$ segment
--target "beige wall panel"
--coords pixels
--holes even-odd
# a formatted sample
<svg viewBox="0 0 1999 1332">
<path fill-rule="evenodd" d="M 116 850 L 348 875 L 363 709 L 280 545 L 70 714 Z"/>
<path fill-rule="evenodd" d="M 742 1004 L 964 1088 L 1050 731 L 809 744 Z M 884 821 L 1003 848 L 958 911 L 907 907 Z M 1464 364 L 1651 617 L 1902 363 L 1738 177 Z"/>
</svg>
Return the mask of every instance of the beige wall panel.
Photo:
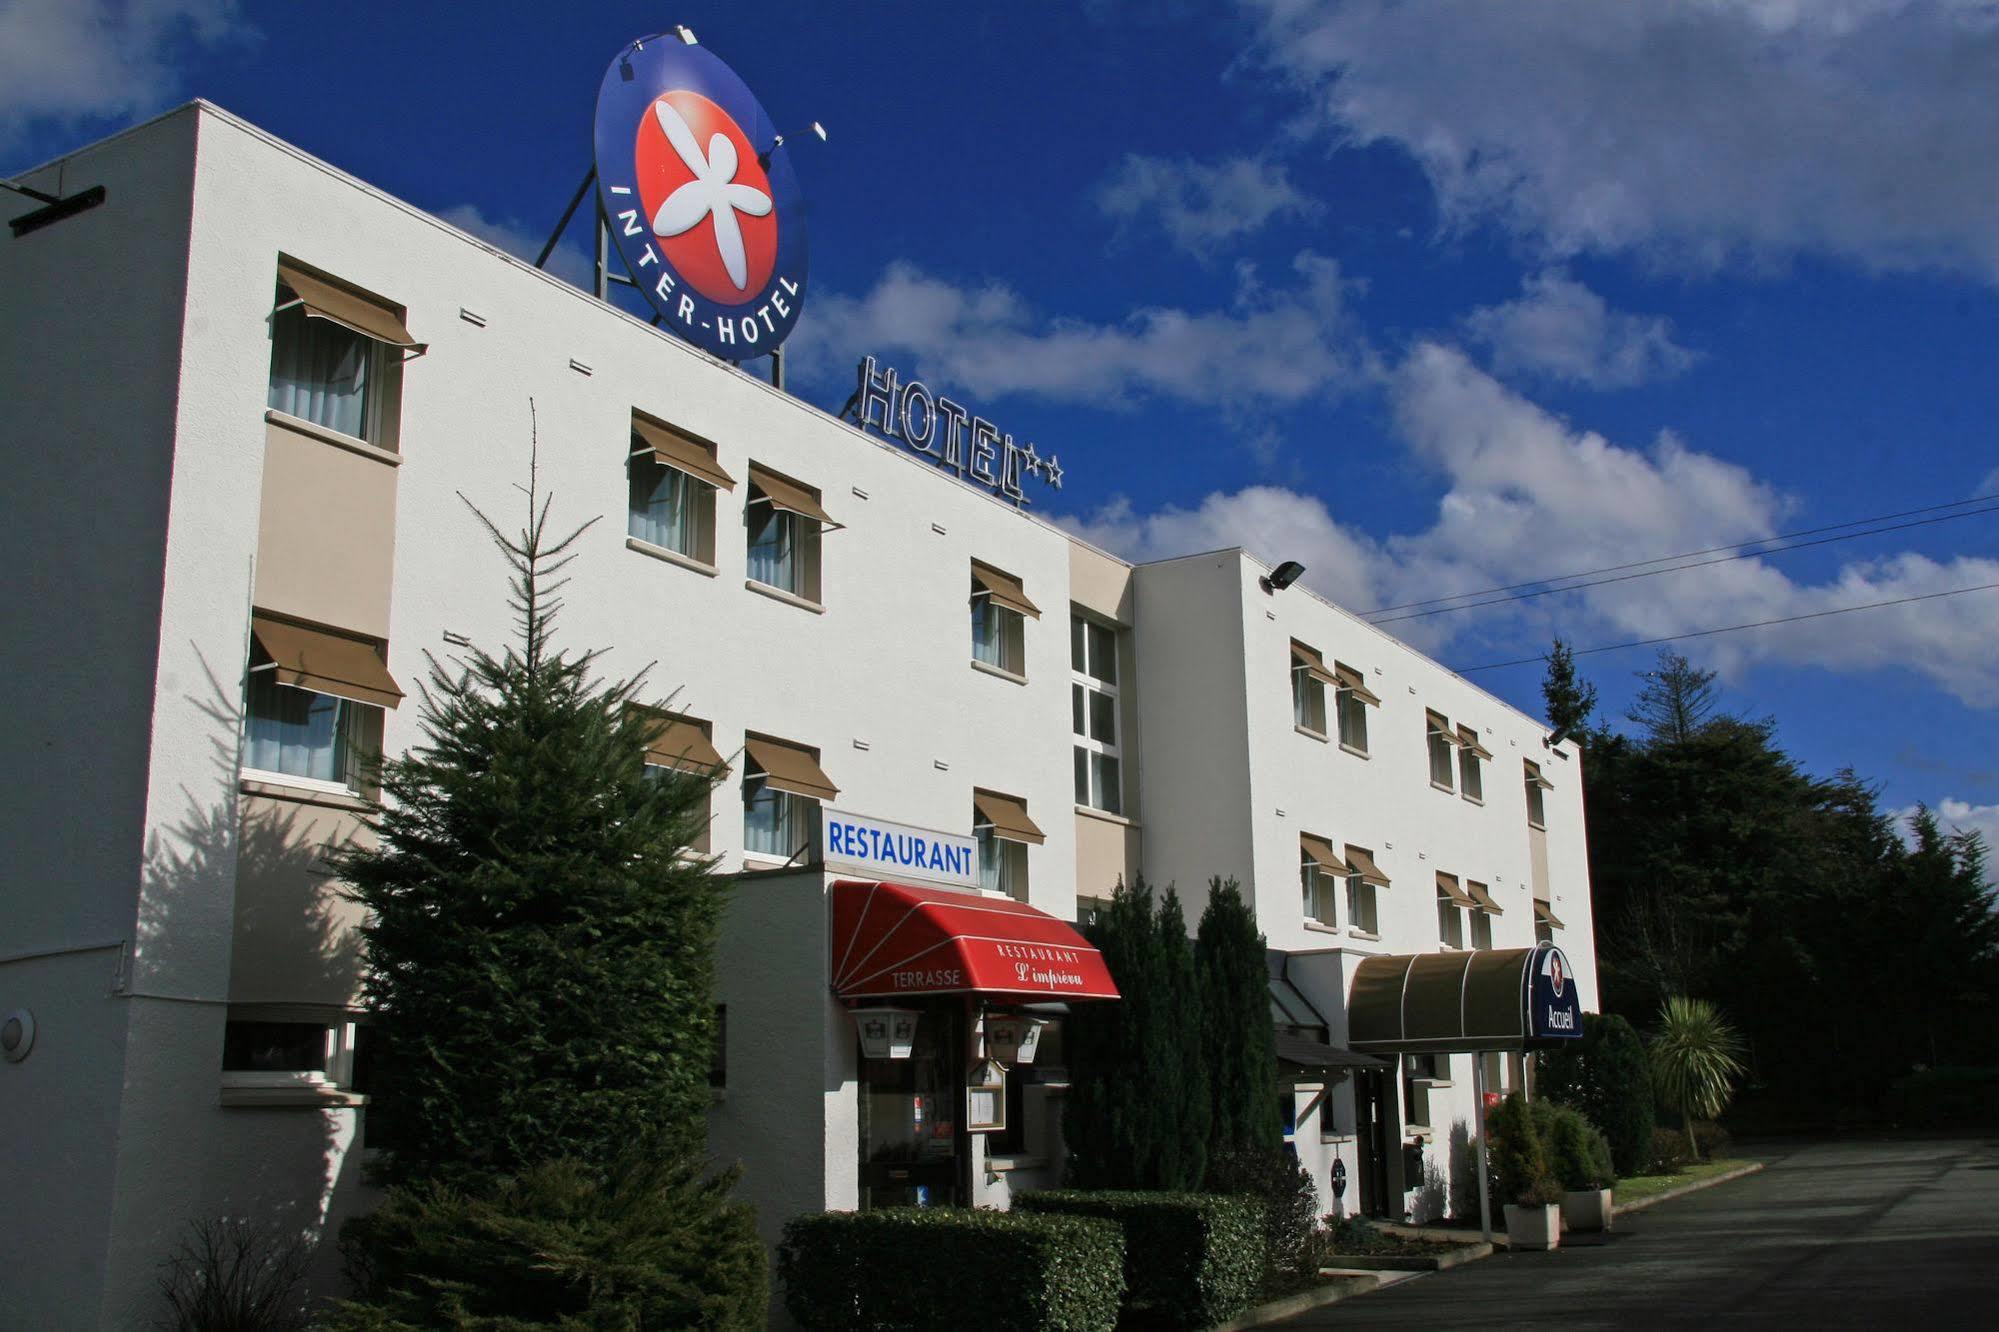
<svg viewBox="0 0 1999 1332">
<path fill-rule="evenodd" d="M 254 596 L 258 607 L 385 640 L 389 635 L 396 500 L 396 465 L 273 423 L 268 424 Z"/>
<path fill-rule="evenodd" d="M 1136 827 L 1079 813 L 1076 817 L 1077 872 L 1076 891 L 1079 896 L 1108 899 L 1120 878 L 1129 884 L 1140 871 L 1138 853 L 1139 839 Z"/>
<path fill-rule="evenodd" d="M 344 899 L 323 857 L 329 849 L 371 837 L 353 810 L 253 794 L 243 797 L 230 987 L 231 1003 L 275 1003 L 353 1006 L 358 1000 L 362 965 L 359 927 L 365 913 L 359 905 Z"/>
<path fill-rule="evenodd" d="M 1529 826 L 1528 832 L 1532 895 L 1535 899 L 1552 902 L 1550 881 L 1547 836 L 1546 830 Z"/>
<path fill-rule="evenodd" d="M 1131 587 L 1132 567 L 1072 540 L 1070 544 L 1070 600 L 1085 609 L 1129 627 L 1132 623 L 1133 602 Z"/>
</svg>

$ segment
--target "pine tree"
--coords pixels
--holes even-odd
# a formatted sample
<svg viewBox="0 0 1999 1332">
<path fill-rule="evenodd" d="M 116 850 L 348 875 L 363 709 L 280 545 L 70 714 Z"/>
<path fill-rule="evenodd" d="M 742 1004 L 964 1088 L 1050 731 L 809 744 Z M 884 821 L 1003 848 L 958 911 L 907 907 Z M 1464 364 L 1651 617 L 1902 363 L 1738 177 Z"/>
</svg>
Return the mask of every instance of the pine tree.
<svg viewBox="0 0 1999 1332">
<path fill-rule="evenodd" d="M 1210 1129 L 1210 1155 L 1238 1149 L 1275 1150 L 1281 1147 L 1274 1026 L 1271 1016 L 1266 946 L 1236 879 L 1211 879 L 1209 898 L 1198 928 L 1195 954 L 1200 973 L 1204 1019 L 1201 1043 L 1209 1075 L 1213 1107 Z"/>
<path fill-rule="evenodd" d="M 1643 728 L 1654 743 L 1683 743 L 1692 738 L 1712 716 L 1718 703 L 1714 682 L 1717 672 L 1693 667 L 1685 656 L 1662 648 L 1654 669 L 1640 673 L 1645 682 L 1627 715 L 1630 720 Z"/>
<path fill-rule="evenodd" d="M 382 1171 L 389 1183 L 435 1180 L 477 1186 L 536 1164 L 565 1157 L 599 1169 L 634 1143 L 672 1155 L 702 1146 L 713 1023 L 713 954 L 725 885 L 707 858 L 689 854 L 705 819 L 710 776 L 647 773 L 642 762 L 650 719 L 632 710 L 642 682 L 596 683 L 596 653 L 567 654 L 550 645 L 563 569 L 587 524 L 558 541 L 549 536 L 549 507 L 530 482 L 526 528 L 511 539 L 474 510 L 509 563 L 517 640 L 498 655 L 474 648 L 455 670 L 433 660 L 422 698 L 422 743 L 382 765 L 383 805 L 371 821 L 379 844 L 342 855 L 338 870 L 368 910 L 366 1007 L 383 1042 L 375 1100 L 394 1116 L 398 1137 Z"/>
<path fill-rule="evenodd" d="M 1547 721 L 1554 732 L 1580 742 L 1588 733 L 1598 697 L 1596 687 L 1577 673 L 1572 645 L 1557 636 L 1547 659 L 1547 672 L 1542 685 Z"/>
<path fill-rule="evenodd" d="M 1158 1186 L 1167 1189 L 1190 1190 L 1199 1189 L 1206 1173 L 1211 1118 L 1211 1067 L 1196 1042 L 1203 1027 L 1203 996 L 1195 954 L 1177 891 L 1170 886 L 1158 909 L 1155 922 L 1161 967 L 1159 989 L 1162 1020 L 1150 1034 L 1153 1045 L 1166 1047 L 1154 1054 L 1164 1078 L 1172 1078 L 1172 1085 L 1157 1085 L 1164 1127 Z"/>
</svg>

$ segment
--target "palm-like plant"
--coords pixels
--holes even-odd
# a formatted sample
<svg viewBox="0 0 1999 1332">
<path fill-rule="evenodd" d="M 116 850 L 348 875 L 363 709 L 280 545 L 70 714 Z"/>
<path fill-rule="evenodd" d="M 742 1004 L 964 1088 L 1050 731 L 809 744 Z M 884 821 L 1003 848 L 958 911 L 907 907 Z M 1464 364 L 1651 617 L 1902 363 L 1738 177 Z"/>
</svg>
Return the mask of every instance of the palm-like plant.
<svg viewBox="0 0 1999 1332">
<path fill-rule="evenodd" d="M 1667 997 L 1660 1011 L 1658 1031 L 1650 1044 L 1654 1077 L 1663 1099 L 1682 1114 L 1689 1148 L 1696 1160 L 1700 1156 L 1693 1128 L 1695 1118 L 1711 1119 L 1719 1115 L 1732 1097 L 1735 1081 L 1745 1070 L 1741 1060 L 1746 1050 L 1739 1035 L 1710 1001 L 1676 995 Z"/>
</svg>

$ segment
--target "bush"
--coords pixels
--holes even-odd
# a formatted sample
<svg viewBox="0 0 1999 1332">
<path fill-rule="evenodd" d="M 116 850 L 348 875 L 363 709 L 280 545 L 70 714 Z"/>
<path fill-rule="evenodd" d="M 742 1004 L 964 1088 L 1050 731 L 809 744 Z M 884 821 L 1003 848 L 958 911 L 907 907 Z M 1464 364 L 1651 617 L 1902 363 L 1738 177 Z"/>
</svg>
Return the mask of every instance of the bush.
<svg viewBox="0 0 1999 1332">
<path fill-rule="evenodd" d="M 1647 1174 L 1670 1174 L 1685 1168 L 1693 1162 L 1692 1148 L 1685 1135 L 1680 1131 L 1666 1128 L 1656 1128 L 1653 1133 L 1647 1169 Z"/>
<path fill-rule="evenodd" d="M 1732 1138 L 1728 1131 L 1716 1123 L 1709 1121 L 1695 1123 L 1694 1130 L 1695 1145 L 1701 1158 L 1711 1160 L 1728 1152 L 1732 1146 Z"/>
<path fill-rule="evenodd" d="M 750 1207 L 730 1200 L 735 1171 L 708 1178 L 698 1157 L 636 1156 L 603 1180 L 571 1161 L 548 1162 L 470 1194 L 436 1182 L 394 1190 L 379 1210 L 347 1224 L 341 1239 L 361 1298 L 344 1305 L 327 1326 L 337 1330 L 431 1328 L 494 1330 L 543 1327 L 761 1329 L 767 1317 L 767 1258 Z"/>
<path fill-rule="evenodd" d="M 1014 1200 L 1016 1210 L 1098 1218 L 1118 1222 L 1124 1237 L 1125 1308 L 1170 1326 L 1201 1328 L 1230 1319 L 1252 1304 L 1259 1290 L 1263 1266 L 1261 1205 L 1251 1198 L 1202 1194 L 1063 1190 L 1023 1194 Z"/>
<path fill-rule="evenodd" d="M 1318 1207 L 1316 1190 L 1311 1173 L 1294 1158 L 1281 1151 L 1223 1150 L 1209 1164 L 1206 1190 L 1213 1194 L 1250 1196 L 1259 1202 L 1262 1214 L 1263 1285 L 1272 1289 L 1313 1273 L 1316 1269 L 1307 1250 L 1317 1223 Z"/>
<path fill-rule="evenodd" d="M 1612 1187 L 1615 1180 L 1610 1148 L 1603 1134 L 1576 1110 L 1564 1106 L 1555 1108 L 1546 1145 L 1551 1170 L 1563 1189 L 1573 1191 L 1595 1190 Z"/>
<path fill-rule="evenodd" d="M 892 1208 L 862 1213 L 825 1213 L 798 1217 L 787 1224 L 778 1252 L 786 1308 L 803 1328 L 888 1330 L 974 1327 L 999 1332 L 1106 1332 L 1116 1326 L 1124 1284 L 1124 1241 L 1117 1225 L 1091 1217 L 941 1208 Z"/>
<path fill-rule="evenodd" d="M 171 1316 L 166 1326 L 180 1332 L 301 1332 L 308 1327 L 307 1297 L 302 1288 L 314 1249 L 304 1235 L 233 1219 L 197 1221 L 166 1262 L 159 1284 Z"/>
<path fill-rule="evenodd" d="M 1642 1041 L 1628 1021 L 1617 1015 L 1584 1014 L 1583 1038 L 1556 1052 L 1541 1055 L 1538 1091 L 1545 1099 L 1574 1107 L 1601 1129 L 1610 1145 L 1615 1173 L 1628 1176 L 1643 1173 L 1648 1163 L 1656 1112 L 1649 1059 Z"/>
<path fill-rule="evenodd" d="M 1550 1171 L 1541 1135 L 1536 1130 L 1536 1110 L 1519 1094 L 1507 1096 L 1487 1117 L 1489 1165 L 1494 1177 L 1495 1200 L 1502 1204 L 1541 1205 L 1551 1200 L 1560 1202 L 1560 1189 Z"/>
</svg>

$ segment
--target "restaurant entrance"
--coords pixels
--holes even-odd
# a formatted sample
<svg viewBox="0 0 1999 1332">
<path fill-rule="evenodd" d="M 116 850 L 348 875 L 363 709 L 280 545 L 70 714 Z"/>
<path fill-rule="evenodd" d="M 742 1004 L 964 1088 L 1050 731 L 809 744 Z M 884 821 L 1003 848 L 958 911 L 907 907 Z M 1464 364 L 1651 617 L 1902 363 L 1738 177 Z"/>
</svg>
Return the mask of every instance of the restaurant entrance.
<svg viewBox="0 0 1999 1332">
<path fill-rule="evenodd" d="M 922 1004 L 911 1056 L 900 1059 L 862 1059 L 860 1067 L 860 1189 L 862 1210 L 891 1206 L 954 1206 L 965 1202 L 965 1140 L 962 1118 L 966 1042 L 963 1001 L 953 999 Z"/>
</svg>

